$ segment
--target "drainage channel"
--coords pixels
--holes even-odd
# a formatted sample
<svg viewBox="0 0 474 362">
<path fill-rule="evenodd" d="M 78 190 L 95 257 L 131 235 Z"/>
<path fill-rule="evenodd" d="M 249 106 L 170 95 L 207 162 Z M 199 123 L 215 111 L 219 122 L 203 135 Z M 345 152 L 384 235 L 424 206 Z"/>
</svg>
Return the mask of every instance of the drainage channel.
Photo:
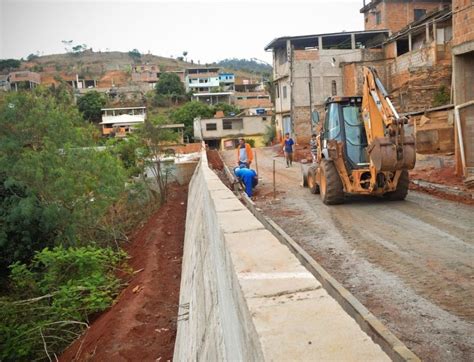
<svg viewBox="0 0 474 362">
<path fill-rule="evenodd" d="M 357 323 L 364 332 L 372 338 L 393 361 L 420 361 L 420 359 L 411 351 L 385 326 L 345 288 L 336 280 L 304 250 L 280 227 L 272 220 L 266 216 L 257 208 L 255 204 L 243 191 L 241 187 L 219 154 L 224 166 L 224 171 L 230 183 L 234 185 L 234 191 L 241 200 L 257 219 L 282 243 L 287 246 L 290 250 L 307 269 L 323 286 L 326 290 Z"/>
</svg>

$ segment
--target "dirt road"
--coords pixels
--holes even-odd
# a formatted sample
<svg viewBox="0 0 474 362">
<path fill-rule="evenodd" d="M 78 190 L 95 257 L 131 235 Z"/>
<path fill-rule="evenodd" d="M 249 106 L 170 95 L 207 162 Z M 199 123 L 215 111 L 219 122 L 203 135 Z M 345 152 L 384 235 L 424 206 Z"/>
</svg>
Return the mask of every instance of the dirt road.
<svg viewBox="0 0 474 362">
<path fill-rule="evenodd" d="M 272 149 L 258 149 L 257 154 L 260 183 L 256 192 L 256 205 L 276 222 L 316 260 L 352 293 L 412 350 L 424 360 L 437 361 L 474 361 L 474 207 L 435 198 L 429 195 L 411 191 L 406 200 L 401 202 L 390 202 L 375 198 L 349 198 L 344 205 L 326 206 L 321 201 L 319 195 L 314 195 L 300 186 L 301 179 L 299 164 L 286 169 L 282 157 L 276 158 L 276 181 L 277 197 L 273 200 L 272 173 Z M 234 152 L 224 152 L 225 163 L 233 166 L 235 156 Z"/>
</svg>

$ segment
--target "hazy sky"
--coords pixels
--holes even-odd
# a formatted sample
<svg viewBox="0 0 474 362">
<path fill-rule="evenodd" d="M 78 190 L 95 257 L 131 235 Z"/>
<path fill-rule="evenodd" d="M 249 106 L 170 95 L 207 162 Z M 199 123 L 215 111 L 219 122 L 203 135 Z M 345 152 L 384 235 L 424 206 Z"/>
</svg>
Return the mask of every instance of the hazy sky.
<svg viewBox="0 0 474 362">
<path fill-rule="evenodd" d="M 264 51 L 264 47 L 274 38 L 289 35 L 298 35 L 357 30 L 363 29 L 363 18 L 359 11 L 362 6 L 362 0 L 344 0 L 324 1 L 318 0 L 292 1 L 250 0 L 232 1 L 192 1 L 130 0 L 126 1 L 54 0 L 0 0 L 0 58 L 19 58 L 38 51 L 42 54 L 64 53 L 63 40 L 73 40 L 75 44 L 85 44 L 95 50 L 108 50 L 128 51 L 136 47 L 140 52 L 166 56 L 179 56 L 184 50 L 188 51 L 188 59 L 199 60 L 203 63 L 234 57 L 241 58 L 257 58 L 271 63 L 271 54 Z"/>
</svg>

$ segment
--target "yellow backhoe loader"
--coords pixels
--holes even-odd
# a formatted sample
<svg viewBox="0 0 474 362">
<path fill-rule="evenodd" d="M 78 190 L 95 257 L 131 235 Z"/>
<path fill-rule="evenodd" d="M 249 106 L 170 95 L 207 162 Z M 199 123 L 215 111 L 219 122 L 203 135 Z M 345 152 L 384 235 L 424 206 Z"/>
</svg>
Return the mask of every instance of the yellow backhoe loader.
<svg viewBox="0 0 474 362">
<path fill-rule="evenodd" d="M 329 205 L 343 203 L 345 194 L 372 195 L 379 195 L 391 200 L 404 200 L 407 194 L 409 181 L 407 170 L 414 168 L 416 158 L 414 137 L 405 133 L 405 126 L 408 122 L 407 118 L 399 116 L 377 74 L 376 69 L 364 67 L 363 97 L 330 97 L 326 102 L 325 118 L 317 138 L 318 150 L 316 162 L 303 172 L 303 183 L 307 185 L 312 193 L 320 193 L 323 202 Z M 318 116 L 316 122 L 319 123 Z"/>
</svg>

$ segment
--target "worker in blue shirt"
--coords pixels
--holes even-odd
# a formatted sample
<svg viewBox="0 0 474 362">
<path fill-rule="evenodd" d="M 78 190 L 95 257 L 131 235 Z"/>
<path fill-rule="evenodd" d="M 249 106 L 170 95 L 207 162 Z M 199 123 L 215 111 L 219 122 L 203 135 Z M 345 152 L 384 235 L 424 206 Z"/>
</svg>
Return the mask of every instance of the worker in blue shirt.
<svg viewBox="0 0 474 362">
<path fill-rule="evenodd" d="M 253 189 L 258 183 L 258 178 L 257 174 L 253 169 L 249 169 L 244 167 L 237 167 L 233 170 L 235 175 L 245 186 L 245 190 L 246 194 L 250 197 L 252 197 L 253 193 Z"/>
</svg>

